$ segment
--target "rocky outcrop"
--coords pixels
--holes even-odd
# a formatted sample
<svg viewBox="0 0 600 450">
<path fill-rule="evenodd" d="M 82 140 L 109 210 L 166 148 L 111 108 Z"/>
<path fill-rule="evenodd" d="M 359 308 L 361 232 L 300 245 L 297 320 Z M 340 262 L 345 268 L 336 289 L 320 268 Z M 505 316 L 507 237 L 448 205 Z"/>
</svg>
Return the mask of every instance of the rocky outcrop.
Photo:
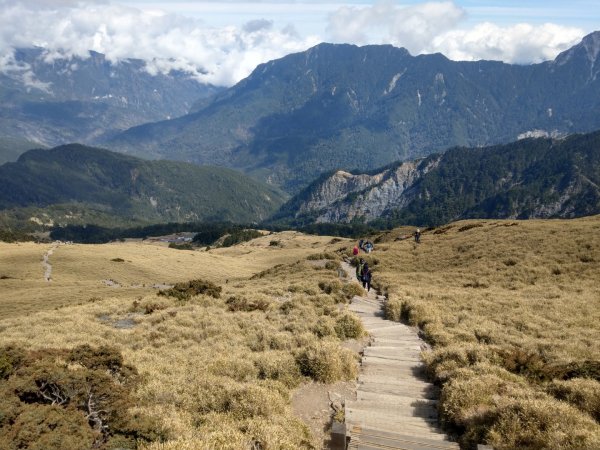
<svg viewBox="0 0 600 450">
<path fill-rule="evenodd" d="M 323 177 L 288 202 L 275 217 L 275 221 L 294 224 L 371 222 L 380 219 L 389 224 L 418 224 L 438 225 L 453 220 L 471 218 L 502 218 L 521 219 L 544 218 L 572 218 L 600 213 L 600 131 L 584 135 L 574 135 L 558 139 L 544 138 L 520 140 L 507 145 L 482 148 L 454 148 L 441 155 L 433 155 L 421 160 L 399 163 L 371 173 L 355 174 L 339 171 Z"/>
<path fill-rule="evenodd" d="M 414 184 L 438 162 L 439 158 L 421 166 L 420 161 L 406 162 L 392 169 L 388 169 L 373 175 L 353 175 L 343 172 L 338 172 L 323 184 L 329 192 L 338 194 L 335 201 L 331 201 L 333 197 L 328 197 L 329 203 L 324 205 L 317 199 L 304 205 L 305 209 L 316 210 L 323 210 L 316 219 L 316 223 L 329 222 L 350 222 L 356 219 L 360 219 L 367 222 L 377 219 L 392 209 L 405 207 L 414 197 Z M 343 191 L 344 186 L 352 186 L 356 189 Z M 363 189 L 357 189 L 361 185 Z M 340 182 L 343 177 L 344 183 Z"/>
</svg>

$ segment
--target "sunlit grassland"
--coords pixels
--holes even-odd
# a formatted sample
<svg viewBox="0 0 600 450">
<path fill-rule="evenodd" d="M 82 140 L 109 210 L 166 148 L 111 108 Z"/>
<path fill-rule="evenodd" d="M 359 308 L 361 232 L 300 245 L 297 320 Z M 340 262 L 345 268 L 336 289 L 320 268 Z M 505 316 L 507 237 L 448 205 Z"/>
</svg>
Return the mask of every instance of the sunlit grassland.
<svg viewBox="0 0 600 450">
<path fill-rule="evenodd" d="M 147 295 L 154 291 L 152 285 L 172 283 L 197 278 L 201 278 L 216 282 L 247 278 L 274 265 L 292 262 L 318 249 L 332 239 L 302 235 L 294 232 L 284 232 L 258 239 L 249 243 L 231 248 L 213 249 L 208 252 L 169 249 L 165 243 L 148 243 L 140 241 L 99 245 L 60 245 L 49 258 L 52 269 L 52 280 L 49 284 L 44 278 L 43 255 L 54 245 L 28 243 L 10 244 L 0 243 L 0 278 L 0 314 L 0 318 L 86 302 L 91 298 L 117 297 L 126 299 L 136 295 Z M 107 286 L 107 282 L 116 283 L 121 287 Z M 270 245 L 272 240 L 277 240 L 280 245 Z"/>
<path fill-rule="evenodd" d="M 328 382 L 356 377 L 357 363 L 354 354 L 342 348 L 340 339 L 362 331 L 346 316 L 344 302 L 353 292 L 342 293 L 336 262 L 327 266 L 321 256 L 308 260 L 310 254 L 328 252 L 324 258 L 333 258 L 340 244 L 328 244 L 332 239 L 280 232 L 233 248 L 204 251 L 182 251 L 139 242 L 89 246 L 61 245 L 50 258 L 53 268 L 53 281 L 44 285 L 41 256 L 50 246 L 2 246 L 3 257 L 14 262 L 5 274 L 24 284 L 35 282 L 36 296 L 21 288 L 22 304 L 10 298 L 7 285 L 2 285 L 2 302 L 11 304 L 13 310 L 0 321 L 0 344 L 14 344 L 34 349 L 51 348 L 71 348 L 80 344 L 116 346 L 122 353 L 126 362 L 136 367 L 145 379 L 135 394 L 140 410 L 160 421 L 169 438 L 168 442 L 152 444 L 150 448 L 252 448 L 319 448 L 306 426 L 292 414 L 289 401 L 292 390 L 309 380 Z M 158 295 L 152 290 L 101 287 L 101 280 L 110 279 L 123 285 L 177 282 L 197 278 L 207 279 L 223 287 L 221 299 L 200 295 L 186 301 Z M 56 291 L 57 307 L 36 303 L 47 293 Z M 336 287 L 328 295 L 319 286 L 325 283 Z M 63 306 L 58 306 L 61 291 L 74 298 L 63 298 Z M 100 294 L 92 295 L 88 288 L 98 285 Z"/>
<path fill-rule="evenodd" d="M 388 315 L 421 327 L 425 336 L 434 346 L 434 351 L 424 355 L 432 376 L 443 385 L 441 410 L 443 419 L 449 427 L 464 433 L 463 442 L 488 442 L 498 449 L 521 448 L 598 448 L 600 444 L 600 429 L 596 420 L 600 419 L 600 240 L 600 216 L 568 221 L 462 221 L 425 233 L 419 246 L 411 240 L 396 240 L 405 230 L 395 230 L 381 238 L 376 257 L 380 260 L 374 279 L 389 293 Z"/>
</svg>

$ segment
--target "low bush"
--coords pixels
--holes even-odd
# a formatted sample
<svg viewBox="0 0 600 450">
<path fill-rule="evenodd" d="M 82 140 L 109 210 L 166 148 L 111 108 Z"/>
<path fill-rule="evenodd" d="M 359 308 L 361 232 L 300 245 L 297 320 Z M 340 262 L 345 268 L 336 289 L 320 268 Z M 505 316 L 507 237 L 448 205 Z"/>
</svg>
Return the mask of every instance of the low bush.
<svg viewBox="0 0 600 450">
<path fill-rule="evenodd" d="M 256 230 L 248 229 L 243 230 L 235 230 L 231 231 L 229 235 L 225 237 L 222 243 L 222 247 L 229 247 L 241 243 L 246 242 L 259 237 L 263 237 L 262 233 Z"/>
<path fill-rule="evenodd" d="M 139 443 L 162 440 L 166 434 L 156 422 L 145 416 L 131 412 L 135 405 L 130 393 L 140 381 L 134 368 L 125 364 L 119 351 L 111 347 L 93 348 L 84 344 L 71 350 L 59 349 L 44 349 L 28 352 L 12 347 L 6 347 L 0 350 L 0 359 L 3 363 L 5 380 L 0 384 L 0 395 L 3 400 L 0 406 L 0 448 L 12 449 L 23 448 L 39 449 L 48 448 L 95 448 L 102 449 L 115 448 L 114 443 L 118 442 L 120 447 L 134 449 Z"/>
<path fill-rule="evenodd" d="M 168 296 L 176 298 L 179 300 L 188 300 L 192 297 L 198 295 L 206 295 L 215 298 L 220 298 L 222 287 L 206 280 L 197 279 L 185 282 L 176 283 L 173 288 L 165 290 L 160 290 L 157 295 Z"/>
<path fill-rule="evenodd" d="M 386 319 L 398 322 L 402 321 L 402 301 L 396 298 L 388 298 L 383 307 L 385 316 Z"/>
<path fill-rule="evenodd" d="M 349 350 L 340 348 L 339 344 L 329 341 L 309 345 L 297 354 L 296 361 L 302 374 L 311 378 L 316 381 L 326 383 L 331 383 L 341 380 L 350 380 L 355 378 L 358 370 L 357 366 L 357 362 L 353 353 Z"/>
<path fill-rule="evenodd" d="M 334 294 L 338 292 L 342 289 L 342 284 L 340 281 L 336 280 L 329 280 L 325 281 L 320 281 L 318 284 L 319 287 L 324 293 L 329 294 Z"/>
<path fill-rule="evenodd" d="M 289 388 L 295 388 L 300 384 L 302 377 L 299 368 L 291 354 L 286 351 L 266 351 L 257 356 L 254 363 L 258 370 L 258 379 L 275 380 L 280 382 Z"/>
<path fill-rule="evenodd" d="M 345 283 L 342 288 L 343 300 L 350 300 L 356 296 L 364 296 L 365 292 L 363 288 L 357 283 Z"/>
<path fill-rule="evenodd" d="M 259 310 L 264 312 L 268 310 L 271 303 L 269 299 L 263 296 L 256 296 L 250 299 L 246 297 L 242 296 L 230 296 L 225 302 L 229 311 L 242 311 L 249 312 Z"/>
<path fill-rule="evenodd" d="M 343 340 L 360 338 L 365 334 L 365 330 L 360 319 L 353 315 L 349 314 L 345 314 L 336 319 L 334 328 L 336 333 L 339 338 Z"/>
<path fill-rule="evenodd" d="M 547 399 L 506 399 L 499 401 L 493 423 L 486 437 L 486 441 L 494 448 L 498 450 L 521 449 L 526 450 L 549 449 L 582 450 L 600 449 L 600 428 L 594 420 L 583 414 L 570 405 L 549 398 Z"/>
<path fill-rule="evenodd" d="M 547 387 L 547 392 L 556 398 L 570 403 L 593 417 L 596 421 L 600 422 L 600 383 L 595 380 L 583 378 L 575 378 L 568 380 L 553 380 Z"/>
<path fill-rule="evenodd" d="M 312 254 L 307 256 L 306 260 L 336 260 L 338 259 L 335 254 L 326 252 L 324 253 L 318 253 Z"/>
<path fill-rule="evenodd" d="M 183 250 L 193 250 L 194 248 L 194 246 L 190 243 L 185 243 L 177 244 L 179 243 L 170 242 L 168 247 L 172 249 Z"/>
<path fill-rule="evenodd" d="M 311 330 L 317 337 L 322 338 L 330 336 L 336 336 L 335 322 L 332 318 L 324 316 L 320 317 L 316 324 L 313 326 Z"/>
</svg>

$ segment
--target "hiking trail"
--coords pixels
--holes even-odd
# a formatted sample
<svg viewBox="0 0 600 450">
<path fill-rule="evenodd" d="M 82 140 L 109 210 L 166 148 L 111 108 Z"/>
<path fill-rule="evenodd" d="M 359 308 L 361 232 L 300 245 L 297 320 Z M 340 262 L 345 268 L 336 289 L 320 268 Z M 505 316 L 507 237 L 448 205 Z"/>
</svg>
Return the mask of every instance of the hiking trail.
<svg viewBox="0 0 600 450">
<path fill-rule="evenodd" d="M 425 369 L 420 357 L 420 352 L 428 348 L 427 344 L 418 337 L 417 330 L 404 324 L 384 319 L 382 308 L 385 297 L 377 295 L 373 288 L 366 297 L 354 296 L 348 309 L 359 316 L 370 336 L 370 341 L 364 349 L 357 383 L 356 400 L 345 400 L 345 438 L 349 441 L 347 449 L 404 449 L 408 450 L 435 449 L 459 449 L 458 444 L 449 440 L 439 427 L 437 407 L 438 389 L 425 379 Z M 341 266 L 352 278 L 353 282 L 359 283 L 354 276 L 355 268 L 345 262 Z"/>
<path fill-rule="evenodd" d="M 49 257 L 53 254 L 60 244 L 58 243 L 54 243 L 50 249 L 43 255 L 42 264 L 42 265 L 44 269 L 44 278 L 46 282 L 51 282 L 52 280 L 52 266 L 49 261 Z"/>
</svg>

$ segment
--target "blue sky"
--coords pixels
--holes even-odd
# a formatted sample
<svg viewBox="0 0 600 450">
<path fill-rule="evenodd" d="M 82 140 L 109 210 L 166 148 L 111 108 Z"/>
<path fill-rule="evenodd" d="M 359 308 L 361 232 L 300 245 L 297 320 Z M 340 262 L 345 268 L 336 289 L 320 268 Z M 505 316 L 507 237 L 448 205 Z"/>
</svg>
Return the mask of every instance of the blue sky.
<svg viewBox="0 0 600 450">
<path fill-rule="evenodd" d="M 600 8 L 597 0 L 532 0 L 528 1 L 472 0 L 433 0 L 428 2 L 413 0 L 328 0 L 324 1 L 304 0 L 201 1 L 189 0 L 0 0 L 0 70 L 16 70 L 11 57 L 13 48 L 35 45 L 48 48 L 47 59 L 77 55 L 85 57 L 90 49 L 104 53 L 114 62 L 131 57 L 146 59 L 150 71 L 166 71 L 175 68 L 189 71 L 200 80 L 220 85 L 230 85 L 245 77 L 260 63 L 309 48 L 321 42 L 364 44 L 389 44 L 406 48 L 413 54 L 440 52 L 455 60 L 493 59 L 511 63 L 528 64 L 548 60 L 579 42 L 583 36 L 600 28 Z"/>
</svg>

